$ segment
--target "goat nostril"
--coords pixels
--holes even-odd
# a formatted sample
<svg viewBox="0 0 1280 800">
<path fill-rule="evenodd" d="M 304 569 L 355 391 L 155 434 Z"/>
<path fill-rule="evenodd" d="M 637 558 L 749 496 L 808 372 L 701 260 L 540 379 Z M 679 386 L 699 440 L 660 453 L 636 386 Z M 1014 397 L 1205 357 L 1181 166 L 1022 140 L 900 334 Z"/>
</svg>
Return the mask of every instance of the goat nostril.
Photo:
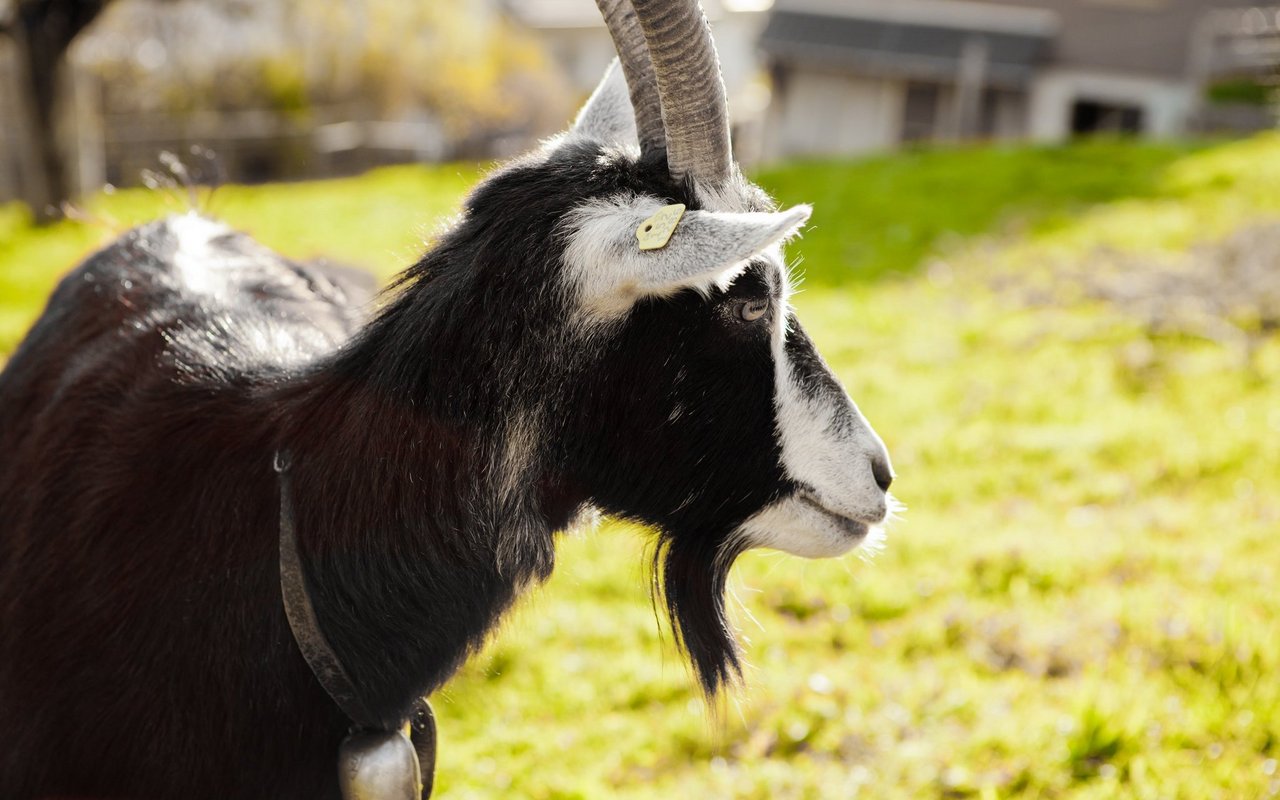
<svg viewBox="0 0 1280 800">
<path fill-rule="evenodd" d="M 872 464 L 873 475 L 878 486 L 883 492 L 888 492 L 894 478 L 892 470 L 887 461 L 880 459 L 873 459 Z"/>
</svg>

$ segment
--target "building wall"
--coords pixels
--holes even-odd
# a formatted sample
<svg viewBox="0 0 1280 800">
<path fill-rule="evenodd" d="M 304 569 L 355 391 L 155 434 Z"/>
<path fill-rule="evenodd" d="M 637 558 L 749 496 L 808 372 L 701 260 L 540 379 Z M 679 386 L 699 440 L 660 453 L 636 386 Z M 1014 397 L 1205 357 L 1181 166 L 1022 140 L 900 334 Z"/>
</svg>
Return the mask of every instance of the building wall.
<svg viewBox="0 0 1280 800">
<path fill-rule="evenodd" d="M 1060 67 L 1045 70 L 1033 83 L 1029 112 L 1030 137 L 1036 141 L 1055 142 L 1069 138 L 1072 133 L 1072 111 L 1077 100 L 1134 106 L 1143 110 L 1142 134 L 1157 138 L 1167 138 L 1185 135 L 1197 102 L 1197 92 L 1194 84 L 1186 81 Z"/>
<path fill-rule="evenodd" d="M 931 134 L 923 138 L 932 141 L 971 139 L 998 141 L 1011 141 L 1026 138 L 1028 129 L 1027 122 L 1028 97 L 1026 93 L 1016 90 L 999 90 L 988 87 L 982 91 L 975 128 L 964 134 L 957 133 L 960 126 L 959 115 L 960 91 L 955 85 L 938 84 L 934 87 L 937 94 L 937 105 L 935 111 L 935 123 Z"/>
<path fill-rule="evenodd" d="M 1009 141 L 1021 139 L 1028 135 L 1028 112 L 1030 99 L 1026 93 L 1007 91 L 997 93 L 992 101 L 991 118 L 991 128 L 985 133 L 989 138 L 999 141 Z"/>
<path fill-rule="evenodd" d="M 800 66 L 778 65 L 766 135 L 765 157 L 773 160 L 796 156 L 855 155 L 892 149 L 903 143 L 908 81 Z M 1061 142 L 1071 137 L 1073 108 L 1078 101 L 1137 107 L 1142 113 L 1141 135 L 1157 138 L 1185 136 L 1193 124 L 1199 97 L 1196 85 L 1190 81 L 1057 67 L 1045 69 L 1026 91 L 991 91 L 984 97 L 981 129 L 975 132 L 976 138 L 1008 141 L 1026 138 L 1043 142 Z M 954 85 L 937 85 L 933 133 L 915 138 L 934 140 L 953 138 L 957 95 Z"/>
<path fill-rule="evenodd" d="M 863 77 L 843 73 L 806 68 L 787 69 L 775 85 L 766 150 L 768 158 L 856 154 L 891 149 L 900 141 L 906 91 L 906 81 Z"/>
<path fill-rule="evenodd" d="M 1026 138 L 1054 143 L 1071 137 L 1078 102 L 1089 103 L 1079 119 L 1103 120 L 1096 129 L 1129 129 L 1153 139 L 1183 136 L 1214 125 L 1203 106 L 1200 87 L 1205 77 L 1197 52 L 1204 33 L 1203 18 L 1211 11 L 1254 4 L 1257 0 L 983 0 L 991 10 L 1031 10 L 1052 15 L 1058 22 L 1052 45 L 1026 88 L 991 89 L 984 98 L 981 125 L 965 135 L 998 140 Z M 815 67 L 807 50 L 771 50 L 772 72 L 782 80 L 775 87 L 775 108 L 770 111 L 767 156 L 773 158 L 813 154 L 857 153 L 893 147 L 902 139 L 903 101 L 895 105 L 885 87 L 898 86 L 899 100 L 911 97 L 912 121 L 909 139 L 948 139 L 958 134 L 954 80 L 926 86 L 937 99 L 937 123 L 931 136 L 920 131 L 920 84 L 898 85 L 884 75 L 894 74 L 864 53 L 824 53 L 830 67 Z M 873 18 L 903 19 L 909 4 L 897 0 L 776 0 L 775 8 L 794 6 L 838 18 L 854 7 Z M 1223 125 L 1231 130 L 1257 129 L 1259 115 L 1237 115 Z M 968 24 L 957 15 L 949 16 L 945 1 L 930 4 L 937 13 L 936 24 Z M 939 81 L 937 74 L 919 80 Z"/>
<path fill-rule="evenodd" d="M 1257 5 L 1259 0 L 987 0 L 999 5 L 1025 7 L 1050 11 L 1058 15 L 1061 22 L 1061 33 L 1055 43 L 1054 64 L 1065 68 L 1085 69 L 1169 79 L 1189 77 L 1189 57 L 1198 22 L 1206 12 L 1217 9 Z"/>
<path fill-rule="evenodd" d="M 895 149 L 910 138 L 926 141 L 951 138 L 955 123 L 957 92 L 953 85 L 911 83 L 897 78 L 878 78 L 800 67 L 780 69 L 769 113 L 765 157 L 775 159 L 797 156 L 855 155 Z M 987 91 L 982 101 L 981 129 L 974 134 L 979 138 L 1005 141 L 1025 138 L 1028 134 L 1027 114 L 1031 103 L 1027 94 L 1015 91 Z M 909 137 L 905 126 L 909 93 L 922 89 L 932 103 L 932 112 L 913 120 L 916 128 L 925 123 L 927 130 L 918 129 Z"/>
<path fill-rule="evenodd" d="M 0 144 L 0 203 L 16 198 L 20 195 L 21 181 L 18 159 L 20 150 L 16 126 L 9 121 L 18 118 L 18 104 L 16 78 L 16 68 L 13 62 L 13 47 L 7 39 L 0 37 L 0 122 Z"/>
</svg>

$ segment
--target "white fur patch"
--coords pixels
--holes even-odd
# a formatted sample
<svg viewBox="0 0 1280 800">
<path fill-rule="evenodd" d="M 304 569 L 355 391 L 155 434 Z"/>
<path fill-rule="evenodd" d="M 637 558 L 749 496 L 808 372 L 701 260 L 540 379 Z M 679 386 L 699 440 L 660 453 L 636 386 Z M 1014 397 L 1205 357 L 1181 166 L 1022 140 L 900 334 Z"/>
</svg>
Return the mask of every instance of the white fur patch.
<svg viewBox="0 0 1280 800">
<path fill-rule="evenodd" d="M 209 246 L 210 241 L 231 232 L 227 226 L 192 212 L 171 217 L 167 221 L 168 230 L 176 239 L 176 248 L 171 260 L 178 279 L 186 287 L 195 292 L 203 294 L 217 294 L 226 290 L 226 276 L 217 268 L 228 260 L 224 254 L 213 252 Z"/>
<path fill-rule="evenodd" d="M 847 526 L 793 495 L 782 499 L 766 507 L 747 520 L 739 530 L 748 546 L 775 549 L 806 558 L 822 558 L 842 555 L 861 543 L 869 533 L 870 526 Z"/>
<path fill-rule="evenodd" d="M 689 288 L 709 295 L 714 287 L 726 288 L 745 268 L 749 259 L 795 234 L 812 211 L 807 205 L 776 213 L 740 213 L 697 210 L 686 212 L 665 248 L 641 252 L 636 239 L 636 229 L 665 204 L 650 196 L 620 195 L 612 198 L 588 202 L 571 211 L 562 225 L 568 239 L 565 254 L 566 279 L 583 312 L 597 319 L 613 319 L 625 314 L 640 297 L 665 297 Z"/>
<path fill-rule="evenodd" d="M 812 397 L 796 380 L 790 363 L 783 353 L 780 357 L 776 400 L 777 422 L 784 464 L 792 479 L 812 487 L 821 506 L 842 516 L 874 524 L 882 521 L 887 513 L 887 497 L 877 484 L 872 467 L 873 458 L 888 460 L 884 445 L 846 394 L 833 403 L 828 397 Z M 846 427 L 841 418 L 848 419 L 851 414 L 853 425 Z"/>
<path fill-rule="evenodd" d="M 880 528 L 894 502 L 877 484 L 872 468 L 873 458 L 889 462 L 884 445 L 847 394 L 814 396 L 801 383 L 786 353 L 787 313 L 779 314 L 773 334 L 776 426 L 784 468 L 791 479 L 809 488 L 766 507 L 741 525 L 740 534 L 751 547 L 770 547 L 804 557 L 824 557 L 841 555 L 864 541 L 882 539 Z M 791 292 L 784 273 L 784 297 Z"/>
</svg>

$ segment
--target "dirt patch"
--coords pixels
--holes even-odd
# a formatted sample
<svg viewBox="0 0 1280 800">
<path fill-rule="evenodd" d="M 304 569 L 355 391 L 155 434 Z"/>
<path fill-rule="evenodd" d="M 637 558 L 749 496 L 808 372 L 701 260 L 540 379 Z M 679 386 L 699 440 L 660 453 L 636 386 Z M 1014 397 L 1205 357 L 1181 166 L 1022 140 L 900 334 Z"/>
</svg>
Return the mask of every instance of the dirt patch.
<svg viewBox="0 0 1280 800">
<path fill-rule="evenodd" d="M 1142 322 L 1152 335 L 1191 335 L 1209 338 L 1250 354 L 1264 339 L 1280 330 L 1280 221 L 1245 227 L 1223 240 L 1198 246 L 1181 256 L 1152 257 L 1107 250 L 1095 251 L 1090 257 L 1054 266 L 1049 272 L 1047 284 L 1037 280 L 1022 281 L 1007 275 L 997 282 L 998 290 L 1014 290 L 1029 304 L 1039 305 L 1084 299 L 1101 301 Z"/>
</svg>

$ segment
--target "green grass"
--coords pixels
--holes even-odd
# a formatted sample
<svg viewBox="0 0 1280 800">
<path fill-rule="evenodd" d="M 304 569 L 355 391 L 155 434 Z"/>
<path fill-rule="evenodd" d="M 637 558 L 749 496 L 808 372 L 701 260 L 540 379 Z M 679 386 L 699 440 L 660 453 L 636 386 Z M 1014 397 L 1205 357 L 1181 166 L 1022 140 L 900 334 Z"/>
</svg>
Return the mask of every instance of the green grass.
<svg viewBox="0 0 1280 800">
<path fill-rule="evenodd" d="M 415 261 L 433 232 L 456 207 L 460 198 L 482 173 L 473 165 L 379 169 L 359 178 L 309 183 L 221 187 L 210 196 L 202 193 L 199 206 L 235 227 L 251 231 L 259 240 L 294 257 L 322 256 L 371 268 L 385 277 Z M 10 351 L 33 321 L 57 278 L 93 249 L 102 246 L 129 227 L 167 213 L 182 213 L 191 206 L 185 193 L 132 189 L 88 199 L 78 213 L 82 221 L 66 220 L 46 228 L 33 228 L 28 210 L 17 203 L 0 207 L 0 354 Z"/>
<path fill-rule="evenodd" d="M 648 603 L 643 533 L 614 523 L 562 543 L 556 576 L 519 607 L 490 645 L 433 699 L 443 737 L 438 785 L 443 797 L 1046 798 L 1262 798 L 1280 786 L 1280 343 L 1269 340 L 1243 369 L 1237 353 L 1193 336 L 1155 336 L 1111 308 L 1065 301 L 1032 310 L 991 289 L 992 278 L 1067 260 L 1085 263 L 1100 248 L 1159 254 L 1223 236 L 1239 225 L 1280 216 L 1280 136 L 1196 148 L 1100 143 L 1056 149 L 979 149 L 778 168 L 760 178 L 786 202 L 815 202 L 815 227 L 793 248 L 811 277 L 795 301 L 812 335 L 890 447 L 899 475 L 894 491 L 911 507 L 878 559 L 810 562 L 763 552 L 746 556 L 734 575 L 736 605 L 751 664 L 746 689 L 709 715 Z M 328 252 L 387 272 L 411 258 L 476 172 L 451 168 L 386 170 L 352 181 L 221 191 L 218 212 L 293 256 Z M 57 273 L 109 233 L 101 227 L 69 223 L 35 232 L 12 207 L 0 213 L 0 353 L 21 335 Z M 157 210 L 154 196 L 123 193 L 89 203 L 96 213 L 134 221 Z"/>
<path fill-rule="evenodd" d="M 1043 225 L 1068 218 L 1093 204 L 1123 198 L 1160 196 L 1166 193 L 1165 174 L 1170 164 L 1199 148 L 1188 145 L 1135 145 L 1119 140 L 1098 140 L 1064 148 L 991 147 L 916 151 L 865 160 L 857 163 L 817 162 L 792 165 L 767 171 L 758 177 L 785 204 L 808 202 L 816 206 L 804 247 L 805 269 L 811 281 L 825 285 L 912 271 L 925 257 L 968 236 L 986 233 L 998 226 Z"/>
</svg>

